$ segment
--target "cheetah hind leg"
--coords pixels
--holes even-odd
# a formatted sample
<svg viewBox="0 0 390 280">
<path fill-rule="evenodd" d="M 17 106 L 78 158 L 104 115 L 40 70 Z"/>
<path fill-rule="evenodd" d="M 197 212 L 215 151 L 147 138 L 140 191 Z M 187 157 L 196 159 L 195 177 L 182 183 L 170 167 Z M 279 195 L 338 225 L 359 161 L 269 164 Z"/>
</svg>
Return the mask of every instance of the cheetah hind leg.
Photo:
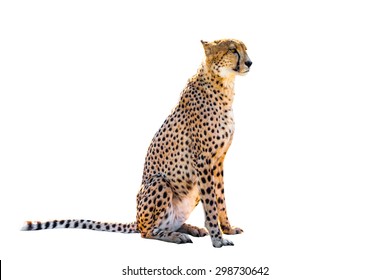
<svg viewBox="0 0 390 280">
<path fill-rule="evenodd" d="M 177 231 L 178 232 L 185 233 L 195 237 L 203 237 L 207 235 L 208 235 L 208 231 L 206 229 L 202 228 L 201 228 L 184 223 Z"/>
<path fill-rule="evenodd" d="M 143 190 L 139 195 L 139 201 L 144 202 L 150 201 L 148 205 L 140 204 L 138 209 L 137 218 L 137 222 L 140 228 L 141 236 L 145 238 L 153 239 L 168 242 L 179 244 L 188 243 L 192 243 L 190 237 L 184 233 L 170 230 L 170 217 L 174 216 L 174 210 L 172 206 L 172 200 L 173 194 L 168 180 L 162 175 L 156 175 L 151 179 L 149 184 L 145 186 Z M 154 201 L 154 203 L 150 202 Z"/>
</svg>

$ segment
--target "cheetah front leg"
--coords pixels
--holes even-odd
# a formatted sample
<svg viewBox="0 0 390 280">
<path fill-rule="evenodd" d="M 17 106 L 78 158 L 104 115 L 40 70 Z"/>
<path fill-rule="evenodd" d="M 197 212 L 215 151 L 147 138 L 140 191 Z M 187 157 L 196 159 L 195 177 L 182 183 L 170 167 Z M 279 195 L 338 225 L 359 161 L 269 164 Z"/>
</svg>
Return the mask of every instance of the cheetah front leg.
<svg viewBox="0 0 390 280">
<path fill-rule="evenodd" d="M 212 173 L 212 169 L 207 165 L 203 170 L 198 170 L 198 187 L 200 191 L 200 195 L 205 214 L 205 225 L 210 235 L 212 242 L 213 246 L 219 248 L 225 246 L 234 245 L 233 242 L 223 238 L 218 222 L 218 214 L 216 194 L 214 177 Z M 200 164 L 201 167 L 204 164 Z"/>
<path fill-rule="evenodd" d="M 242 233 L 244 231 L 240 228 L 231 226 L 228 218 L 227 213 L 225 197 L 224 190 L 223 165 L 224 157 L 222 157 L 214 169 L 214 176 L 216 183 L 216 193 L 218 209 L 218 217 L 220 225 L 221 228 L 224 234 L 229 234 L 229 235 Z"/>
</svg>

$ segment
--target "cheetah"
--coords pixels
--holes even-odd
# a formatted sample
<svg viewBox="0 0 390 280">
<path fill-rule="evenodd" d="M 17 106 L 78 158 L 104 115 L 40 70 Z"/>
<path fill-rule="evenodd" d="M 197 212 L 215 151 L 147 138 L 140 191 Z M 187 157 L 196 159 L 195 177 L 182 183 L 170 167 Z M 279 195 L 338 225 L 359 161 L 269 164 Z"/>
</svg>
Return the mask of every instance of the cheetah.
<svg viewBox="0 0 390 280">
<path fill-rule="evenodd" d="M 224 191 L 223 166 L 225 156 L 232 142 L 234 131 L 234 123 L 232 107 L 234 96 L 234 82 L 237 75 L 246 75 L 252 64 L 246 51 L 246 46 L 241 41 L 233 39 L 224 39 L 210 42 L 201 41 L 206 56 L 197 72 L 188 82 L 180 96 L 179 102 L 154 136 L 148 149 L 145 161 L 141 186 L 136 198 L 137 204 L 136 222 L 130 223 L 106 223 L 87 220 L 56 220 L 44 222 L 26 222 L 21 230 L 36 230 L 58 228 L 79 228 L 95 230 L 128 233 L 140 233 L 142 237 L 180 244 L 192 242 L 189 236 L 201 237 L 210 235 L 213 246 L 218 248 L 235 244 L 224 238 L 223 234 L 239 234 L 243 232 L 241 228 L 231 226 L 227 214 Z M 200 228 L 185 223 L 200 200 L 202 203 L 205 215 L 205 228 Z"/>
</svg>

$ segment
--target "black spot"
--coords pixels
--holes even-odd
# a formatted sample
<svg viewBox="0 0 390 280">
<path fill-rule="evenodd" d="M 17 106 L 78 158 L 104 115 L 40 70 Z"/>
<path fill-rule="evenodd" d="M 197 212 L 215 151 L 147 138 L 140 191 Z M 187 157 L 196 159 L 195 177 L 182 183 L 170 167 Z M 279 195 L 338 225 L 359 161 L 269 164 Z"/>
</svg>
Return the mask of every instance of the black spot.
<svg viewBox="0 0 390 280">
<path fill-rule="evenodd" d="M 65 228 L 69 228 L 70 224 L 68 223 L 66 223 L 65 226 Z"/>
<path fill-rule="evenodd" d="M 64 220 L 60 220 L 59 223 L 61 225 L 62 225 L 66 222 Z"/>
<path fill-rule="evenodd" d="M 106 230 L 109 230 L 110 228 L 110 226 L 108 225 L 106 225 Z"/>
<path fill-rule="evenodd" d="M 204 185 L 206 183 L 206 179 L 203 177 L 202 176 L 201 180 Z"/>
<path fill-rule="evenodd" d="M 82 226 L 83 229 L 86 229 L 87 227 L 86 223 L 85 225 L 84 223 Z"/>
<path fill-rule="evenodd" d="M 74 225 L 74 228 L 77 228 L 79 226 L 79 222 L 76 221 Z"/>
<path fill-rule="evenodd" d="M 157 207 L 160 207 L 162 205 L 162 201 L 160 199 L 157 203 Z"/>
<path fill-rule="evenodd" d="M 96 227 L 98 229 L 102 228 L 101 227 L 100 224 L 97 224 Z"/>
<path fill-rule="evenodd" d="M 91 224 L 87 227 L 90 229 L 94 228 L 93 227 Z"/>
<path fill-rule="evenodd" d="M 50 224 L 50 222 L 46 222 L 45 225 L 45 229 L 49 228 Z"/>
<path fill-rule="evenodd" d="M 159 185 L 158 190 L 160 193 L 163 189 L 163 185 Z"/>
<path fill-rule="evenodd" d="M 211 187 L 208 187 L 206 190 L 209 195 L 211 192 Z"/>
<path fill-rule="evenodd" d="M 57 220 L 54 220 L 52 224 L 52 228 L 56 228 L 57 226 Z"/>
<path fill-rule="evenodd" d="M 41 222 L 37 222 L 37 226 L 36 230 L 41 230 L 42 228 Z"/>
</svg>

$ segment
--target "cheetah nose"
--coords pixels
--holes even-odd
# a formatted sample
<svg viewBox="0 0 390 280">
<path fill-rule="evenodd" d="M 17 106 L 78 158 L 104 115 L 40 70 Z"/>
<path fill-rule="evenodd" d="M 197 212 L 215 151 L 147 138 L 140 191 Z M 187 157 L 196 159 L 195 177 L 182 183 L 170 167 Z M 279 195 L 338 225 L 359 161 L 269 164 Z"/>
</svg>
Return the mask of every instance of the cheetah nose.
<svg viewBox="0 0 390 280">
<path fill-rule="evenodd" d="M 252 61 L 249 60 L 245 62 L 245 64 L 248 68 L 252 65 Z"/>
</svg>

